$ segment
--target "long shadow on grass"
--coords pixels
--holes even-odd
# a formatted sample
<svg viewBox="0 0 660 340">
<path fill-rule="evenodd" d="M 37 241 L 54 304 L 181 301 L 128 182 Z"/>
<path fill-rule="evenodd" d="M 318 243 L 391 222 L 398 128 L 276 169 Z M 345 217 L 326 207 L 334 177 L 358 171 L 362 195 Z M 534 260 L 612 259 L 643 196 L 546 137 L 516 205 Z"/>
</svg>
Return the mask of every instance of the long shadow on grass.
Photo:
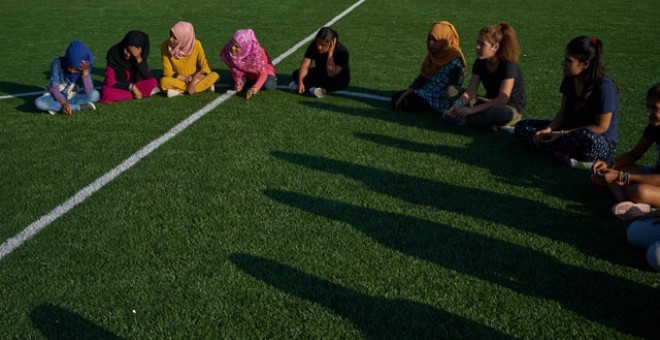
<svg viewBox="0 0 660 340">
<path fill-rule="evenodd" d="M 391 299 L 369 296 L 306 273 L 286 265 L 267 259 L 246 254 L 234 254 L 229 258 L 240 269 L 253 277 L 285 292 L 319 304 L 350 320 L 363 331 L 367 338 L 386 338 L 401 339 L 424 338 L 506 338 L 505 335 L 489 327 L 432 307 L 424 304 L 402 299 Z"/>
<path fill-rule="evenodd" d="M 586 253 L 598 256 L 613 262 L 623 262 L 629 265 L 636 265 L 631 261 L 631 257 L 625 253 L 632 252 L 631 247 L 623 246 L 622 242 L 609 244 L 602 242 L 594 242 L 594 231 L 584 227 L 594 222 L 590 216 L 551 208 L 541 203 L 500 193 L 439 182 L 405 174 L 401 174 L 337 160 L 308 155 L 282 152 L 272 152 L 276 158 L 313 169 L 343 176 L 363 182 L 372 190 L 415 204 L 427 206 L 500 224 L 524 231 L 544 236 L 576 246 Z"/>
<path fill-rule="evenodd" d="M 519 143 L 511 136 L 484 136 L 464 147 L 425 144 L 384 135 L 364 133 L 354 133 L 355 137 L 360 139 L 389 147 L 426 154 L 433 154 L 454 159 L 473 167 L 487 169 L 503 183 L 523 188 L 535 187 L 540 188 L 547 194 L 567 200 L 576 201 L 582 203 L 590 203 L 589 200 L 580 200 L 580 192 L 586 192 L 589 196 L 593 196 L 593 192 L 596 187 L 588 182 L 588 171 L 576 169 L 570 169 L 546 157 L 539 158 L 520 147 Z M 585 190 L 577 191 L 574 186 L 584 184 Z M 512 137 L 506 140 L 502 137 Z"/>
<path fill-rule="evenodd" d="M 396 213 L 385 212 L 312 196 L 278 190 L 266 190 L 265 195 L 278 202 L 311 213 L 348 224 L 384 245 L 391 248 L 477 278 L 483 279 L 529 296 L 558 301 L 563 306 L 586 318 L 622 332 L 643 337 L 655 337 L 660 330 L 658 302 L 660 298 L 660 290 L 614 276 L 558 262 L 555 258 L 527 248 L 467 231 L 462 229 Z"/>
<path fill-rule="evenodd" d="M 373 102 L 382 103 L 382 107 L 376 106 L 370 109 L 346 107 L 331 103 L 322 99 L 321 100 L 315 99 L 316 100 L 302 101 L 300 104 L 308 106 L 315 109 L 341 113 L 361 117 L 372 119 L 376 119 L 401 125 L 419 128 L 434 131 L 449 131 L 449 126 L 442 123 L 438 116 L 432 113 L 414 114 L 396 112 L 390 109 L 388 104 L 369 99 L 353 98 L 353 99 L 365 102 L 370 102 L 373 106 Z"/>
<path fill-rule="evenodd" d="M 43 304 L 35 308 L 31 313 L 31 318 L 32 322 L 47 339 L 121 339 L 120 337 L 97 325 L 83 317 L 64 308 L 49 304 Z"/>
<path fill-rule="evenodd" d="M 40 93 L 44 91 L 44 87 L 38 87 L 29 85 L 13 83 L 12 82 L 0 81 L 0 91 L 5 92 L 11 95 L 23 94 L 24 93 L 40 92 Z M 23 103 L 15 108 L 21 112 L 36 113 L 39 112 L 34 104 L 34 100 L 39 95 L 32 95 L 28 96 L 24 96 L 18 97 L 15 98 L 23 100 Z"/>
</svg>

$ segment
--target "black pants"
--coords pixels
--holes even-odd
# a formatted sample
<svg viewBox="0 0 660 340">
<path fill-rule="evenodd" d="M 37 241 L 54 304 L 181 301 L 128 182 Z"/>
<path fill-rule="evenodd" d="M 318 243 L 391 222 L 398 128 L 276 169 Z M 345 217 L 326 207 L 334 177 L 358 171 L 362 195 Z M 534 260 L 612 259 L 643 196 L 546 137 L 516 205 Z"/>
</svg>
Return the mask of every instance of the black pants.
<svg viewBox="0 0 660 340">
<path fill-rule="evenodd" d="M 304 87 L 308 90 L 312 87 L 320 87 L 330 92 L 343 90 L 347 88 L 351 78 L 347 75 L 341 74 L 333 78 L 327 77 L 327 71 L 314 67 L 308 69 L 308 75 L 303 79 Z M 297 83 L 298 82 L 299 70 L 294 70 L 292 77 L 293 81 Z"/>
</svg>

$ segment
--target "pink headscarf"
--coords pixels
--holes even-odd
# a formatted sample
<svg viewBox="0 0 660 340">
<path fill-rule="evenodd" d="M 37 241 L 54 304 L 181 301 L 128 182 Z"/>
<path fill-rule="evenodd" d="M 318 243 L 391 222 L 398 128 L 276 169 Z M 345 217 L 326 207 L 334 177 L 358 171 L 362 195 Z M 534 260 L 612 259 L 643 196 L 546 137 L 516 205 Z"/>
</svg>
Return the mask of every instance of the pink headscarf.
<svg viewBox="0 0 660 340">
<path fill-rule="evenodd" d="M 172 56 L 178 59 L 184 58 L 188 56 L 192 53 L 194 47 L 195 41 L 195 36 L 194 29 L 191 23 L 182 21 L 177 23 L 170 29 L 179 43 L 175 46 L 168 45 L 168 50 Z"/>
<path fill-rule="evenodd" d="M 231 52 L 232 41 L 226 43 L 221 52 L 220 57 L 227 65 L 232 73 L 232 76 L 241 76 L 240 72 L 235 72 L 235 68 L 239 71 L 250 73 L 257 73 L 270 62 L 269 57 L 265 51 L 258 42 L 252 29 L 242 29 L 234 32 L 233 39 L 241 46 L 241 53 L 238 55 L 233 55 Z"/>
</svg>

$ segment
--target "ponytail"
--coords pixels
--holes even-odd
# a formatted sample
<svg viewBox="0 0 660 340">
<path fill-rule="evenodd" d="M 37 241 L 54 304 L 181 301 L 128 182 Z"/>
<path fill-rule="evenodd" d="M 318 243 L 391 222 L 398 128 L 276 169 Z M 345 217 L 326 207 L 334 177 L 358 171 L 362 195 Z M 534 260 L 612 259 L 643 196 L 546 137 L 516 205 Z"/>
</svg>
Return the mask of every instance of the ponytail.
<svg viewBox="0 0 660 340">
<path fill-rule="evenodd" d="M 589 62 L 588 66 L 578 77 L 580 76 L 585 86 L 583 93 L 584 98 L 585 97 L 589 96 L 593 90 L 597 87 L 603 77 L 607 76 L 607 72 L 604 66 L 604 50 L 602 41 L 594 37 L 580 36 L 571 40 L 567 45 L 566 50 L 567 54 L 573 57 L 583 63 Z"/>
<path fill-rule="evenodd" d="M 504 60 L 511 63 L 519 63 L 519 55 L 520 47 L 516 33 L 512 26 L 505 22 L 503 22 L 498 25 L 491 25 L 483 27 L 478 33 L 479 37 L 492 45 L 499 44 L 499 48 L 496 55 L 500 60 Z"/>
</svg>

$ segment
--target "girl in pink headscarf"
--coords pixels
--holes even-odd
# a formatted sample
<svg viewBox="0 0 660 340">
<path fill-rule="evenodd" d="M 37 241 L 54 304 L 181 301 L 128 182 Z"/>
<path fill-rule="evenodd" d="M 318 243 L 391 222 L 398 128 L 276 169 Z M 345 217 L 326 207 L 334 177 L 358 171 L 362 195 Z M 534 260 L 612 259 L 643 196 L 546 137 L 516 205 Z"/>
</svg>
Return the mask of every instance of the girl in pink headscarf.
<svg viewBox="0 0 660 340">
<path fill-rule="evenodd" d="M 212 71 L 210 67 L 203 48 L 200 42 L 196 40 L 193 25 L 187 22 L 178 22 L 171 28 L 168 40 L 162 43 L 161 48 L 162 62 L 164 75 L 160 82 L 161 90 L 165 92 L 169 98 L 186 92 L 190 95 L 208 90 L 212 92 L 215 91 L 214 84 L 220 77 L 218 73 Z"/>
<path fill-rule="evenodd" d="M 220 54 L 221 59 L 226 63 L 230 70 L 234 83 L 234 87 L 237 92 L 241 92 L 246 87 L 246 83 L 250 82 L 251 86 L 246 93 L 246 100 L 256 94 L 262 87 L 266 90 L 274 90 L 277 86 L 277 80 L 275 70 L 271 60 L 265 50 L 259 44 L 252 29 L 242 29 L 235 32 L 231 40 L 226 43 Z"/>
</svg>

